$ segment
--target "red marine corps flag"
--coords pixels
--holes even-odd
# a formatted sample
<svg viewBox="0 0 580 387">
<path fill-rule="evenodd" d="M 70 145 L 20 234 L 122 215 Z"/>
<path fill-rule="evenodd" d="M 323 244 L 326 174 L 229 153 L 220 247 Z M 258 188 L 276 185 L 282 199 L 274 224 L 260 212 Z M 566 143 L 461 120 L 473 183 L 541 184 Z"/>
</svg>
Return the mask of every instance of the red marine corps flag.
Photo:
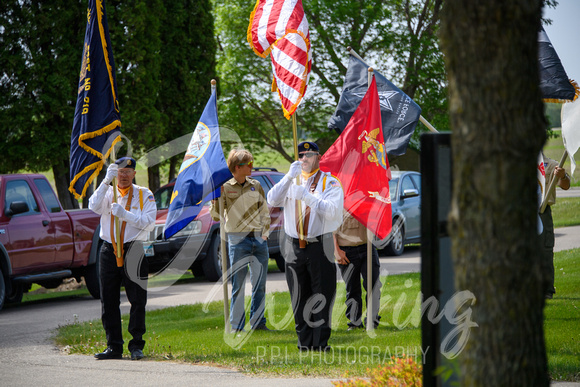
<svg viewBox="0 0 580 387">
<path fill-rule="evenodd" d="M 390 171 L 383 138 L 379 97 L 374 76 L 370 87 L 342 133 L 331 147 L 325 153 L 320 162 L 320 169 L 331 173 L 341 181 L 344 193 L 344 208 L 376 235 L 380 239 L 386 239 L 392 228 L 391 205 L 389 187 Z"/>
<path fill-rule="evenodd" d="M 299 105 L 306 90 L 312 62 L 312 58 L 308 23 L 305 16 L 301 0 L 258 0 L 250 18 L 247 35 L 248 42 L 256 54 L 265 59 L 270 54 L 274 76 L 272 87 L 272 91 L 277 91 L 281 100 L 285 117 L 289 119 Z"/>
</svg>

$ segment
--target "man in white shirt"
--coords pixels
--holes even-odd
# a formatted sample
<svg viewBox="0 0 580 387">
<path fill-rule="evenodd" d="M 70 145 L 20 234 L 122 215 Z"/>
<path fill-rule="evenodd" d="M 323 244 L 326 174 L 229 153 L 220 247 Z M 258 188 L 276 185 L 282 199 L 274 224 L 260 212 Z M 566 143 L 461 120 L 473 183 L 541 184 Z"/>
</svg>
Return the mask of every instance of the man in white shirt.
<svg viewBox="0 0 580 387">
<path fill-rule="evenodd" d="M 286 236 L 283 249 L 286 262 L 286 277 L 292 301 L 299 350 L 329 350 L 328 340 L 331 334 L 331 317 L 336 288 L 336 268 L 334 260 L 334 251 L 333 232 L 342 224 L 342 217 L 344 194 L 339 181 L 328 173 L 319 170 L 320 155 L 318 146 L 312 142 L 303 142 L 298 145 L 299 160 L 291 164 L 288 174 L 269 191 L 267 197 L 268 203 L 272 206 L 284 207 L 284 225 Z"/>
<path fill-rule="evenodd" d="M 98 359 L 121 359 L 123 351 L 122 325 L 120 307 L 120 288 L 124 285 L 127 297 L 131 305 L 128 330 L 132 338 L 128 345 L 132 360 L 138 360 L 144 357 L 143 350 L 145 343 L 143 336 L 146 330 L 145 323 L 145 308 L 147 301 L 147 285 L 148 264 L 140 241 L 146 240 L 148 232 L 153 230 L 156 217 L 156 207 L 153 195 L 149 189 L 132 184 L 135 174 L 135 160 L 129 157 L 122 157 L 108 167 L 107 173 L 101 184 L 89 200 L 89 208 L 101 216 L 100 227 L 100 237 L 103 241 L 99 256 L 102 312 L 102 322 L 107 336 L 107 348 L 102 352 L 94 355 Z M 114 217 L 118 217 L 118 224 L 122 251 L 118 252 L 116 240 L 117 236 Z M 116 203 L 114 200 L 113 187 L 108 184 L 116 177 L 118 178 Z M 138 275 L 127 270 L 128 260 L 132 267 L 138 267 Z M 142 259 L 140 264 L 132 261 Z"/>
</svg>

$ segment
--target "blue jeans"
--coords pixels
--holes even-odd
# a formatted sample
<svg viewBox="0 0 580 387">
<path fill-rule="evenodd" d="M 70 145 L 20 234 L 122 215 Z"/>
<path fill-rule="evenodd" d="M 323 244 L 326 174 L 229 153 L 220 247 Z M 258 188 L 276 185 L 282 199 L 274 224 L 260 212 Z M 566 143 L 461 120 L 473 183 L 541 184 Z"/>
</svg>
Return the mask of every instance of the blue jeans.
<svg viewBox="0 0 580 387">
<path fill-rule="evenodd" d="M 245 290 L 245 281 L 248 270 L 248 264 L 250 269 L 250 279 L 252 286 L 252 292 L 250 314 L 250 323 L 252 328 L 266 324 L 266 318 L 264 317 L 265 303 L 265 289 L 269 256 L 267 242 L 260 237 L 248 236 L 241 236 L 238 234 L 228 234 L 228 241 L 232 288 L 232 296 L 230 308 L 230 322 L 232 330 L 243 330 L 245 323 L 245 312 L 244 308 Z"/>
</svg>

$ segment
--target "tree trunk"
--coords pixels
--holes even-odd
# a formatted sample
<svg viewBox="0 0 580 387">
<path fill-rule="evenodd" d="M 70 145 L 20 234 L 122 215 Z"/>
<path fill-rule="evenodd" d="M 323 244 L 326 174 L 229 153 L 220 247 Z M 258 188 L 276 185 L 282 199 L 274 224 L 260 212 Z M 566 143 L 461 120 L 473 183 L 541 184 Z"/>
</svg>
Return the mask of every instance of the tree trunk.
<svg viewBox="0 0 580 387">
<path fill-rule="evenodd" d="M 539 88 L 537 40 L 541 14 L 541 0 L 492 0 L 482 1 L 446 0 L 442 16 L 441 39 L 449 80 L 449 99 L 452 134 L 454 184 L 451 211 L 449 218 L 457 290 L 470 290 L 477 297 L 471 319 L 480 326 L 474 329 L 465 349 L 459 357 L 461 386 L 549 386 L 543 328 L 543 299 L 540 249 L 536 227 L 538 208 L 536 173 L 536 159 L 546 138 L 542 104 Z"/>
<path fill-rule="evenodd" d="M 70 170 L 70 164 L 68 158 L 59 163 L 52 166 L 56 190 L 60 201 L 64 209 L 74 209 L 79 208 L 78 201 L 74 198 L 73 194 L 69 192 L 70 178 L 69 174 Z"/>
<path fill-rule="evenodd" d="M 157 164 L 147 168 L 148 176 L 148 185 L 149 189 L 153 192 L 155 192 L 160 186 L 159 164 Z"/>
</svg>

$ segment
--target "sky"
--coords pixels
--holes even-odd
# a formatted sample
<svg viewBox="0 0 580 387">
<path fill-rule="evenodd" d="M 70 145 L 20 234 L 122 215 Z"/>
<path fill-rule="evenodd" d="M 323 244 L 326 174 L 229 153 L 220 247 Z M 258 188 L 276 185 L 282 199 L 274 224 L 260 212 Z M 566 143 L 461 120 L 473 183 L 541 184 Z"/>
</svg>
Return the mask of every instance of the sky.
<svg viewBox="0 0 580 387">
<path fill-rule="evenodd" d="M 580 0 L 558 0 L 559 4 L 555 9 L 549 8 L 544 8 L 544 18 L 552 19 L 552 25 L 545 25 L 544 28 L 550 40 L 558 55 L 569 78 L 574 80 L 580 85 L 580 45 L 577 24 L 580 19 Z"/>
</svg>

